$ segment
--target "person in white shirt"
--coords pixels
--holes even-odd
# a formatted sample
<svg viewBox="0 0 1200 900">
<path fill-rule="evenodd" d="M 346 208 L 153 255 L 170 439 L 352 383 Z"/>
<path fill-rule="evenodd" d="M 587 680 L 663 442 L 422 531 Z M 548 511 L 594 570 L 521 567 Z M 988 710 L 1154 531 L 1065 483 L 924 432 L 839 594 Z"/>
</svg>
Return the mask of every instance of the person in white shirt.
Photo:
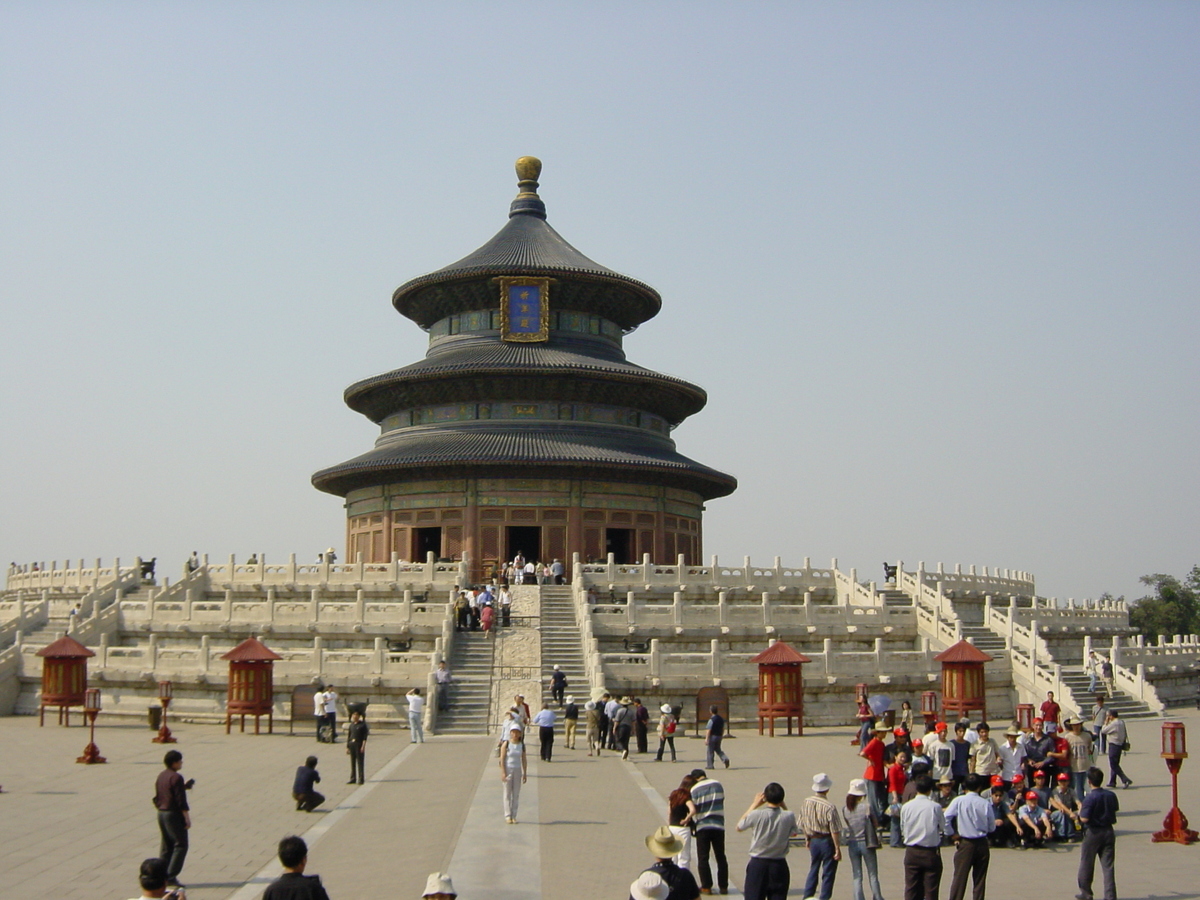
<svg viewBox="0 0 1200 900">
<path fill-rule="evenodd" d="M 1023 765 L 1026 755 L 1026 751 L 1024 745 L 1018 741 L 1022 734 L 1021 730 L 1015 725 L 1011 725 L 1005 732 L 1007 741 L 999 747 L 999 756 L 1001 764 L 1001 776 L 1006 790 L 1010 788 L 1016 775 L 1023 772 Z"/>
<path fill-rule="evenodd" d="M 322 732 L 322 728 L 326 721 L 325 706 L 325 694 L 323 689 L 319 687 L 313 696 L 314 708 L 314 715 L 316 719 L 316 738 L 318 742 L 323 742 Z"/>
<path fill-rule="evenodd" d="M 547 704 L 543 704 L 543 708 L 533 717 L 533 724 L 539 726 L 540 750 L 540 759 L 547 762 L 551 761 L 554 738 L 554 729 L 556 721 L 556 714 Z"/>
<path fill-rule="evenodd" d="M 965 793 L 953 799 L 945 812 L 946 825 L 952 830 L 956 851 L 954 855 L 954 871 L 951 883 L 950 900 L 964 900 L 969 875 L 973 880 L 973 896 L 982 900 L 986 890 L 986 881 L 990 858 L 989 836 L 995 829 L 992 804 L 978 792 L 988 786 L 988 779 L 978 773 L 971 773 L 964 782 Z"/>
<path fill-rule="evenodd" d="M 422 722 L 425 700 L 419 688 L 413 688 L 406 695 L 408 706 L 408 719 L 410 727 L 410 743 L 424 743 L 423 728 Z"/>
<path fill-rule="evenodd" d="M 332 685 L 327 685 L 324 694 L 324 704 L 326 720 L 328 727 L 331 743 L 337 743 L 337 707 L 338 695 Z"/>
<path fill-rule="evenodd" d="M 929 797 L 934 783 L 928 775 L 920 775 L 914 782 L 918 794 L 901 807 L 901 828 L 907 847 L 904 859 L 905 898 L 934 897 L 938 895 L 943 866 L 939 851 L 946 828 L 944 812 L 941 806 Z"/>
</svg>

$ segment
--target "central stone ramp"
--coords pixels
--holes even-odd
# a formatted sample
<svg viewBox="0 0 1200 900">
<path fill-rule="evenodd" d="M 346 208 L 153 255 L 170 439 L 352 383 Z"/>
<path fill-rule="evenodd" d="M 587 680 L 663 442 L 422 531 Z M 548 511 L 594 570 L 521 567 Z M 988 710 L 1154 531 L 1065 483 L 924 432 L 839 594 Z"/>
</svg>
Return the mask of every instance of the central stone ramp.
<svg viewBox="0 0 1200 900">
<path fill-rule="evenodd" d="M 570 586 L 543 585 L 540 589 L 541 621 L 542 702 L 551 703 L 551 681 L 554 665 L 559 665 L 567 679 L 566 693 L 574 695 L 580 707 L 591 699 L 580 635 Z"/>
</svg>

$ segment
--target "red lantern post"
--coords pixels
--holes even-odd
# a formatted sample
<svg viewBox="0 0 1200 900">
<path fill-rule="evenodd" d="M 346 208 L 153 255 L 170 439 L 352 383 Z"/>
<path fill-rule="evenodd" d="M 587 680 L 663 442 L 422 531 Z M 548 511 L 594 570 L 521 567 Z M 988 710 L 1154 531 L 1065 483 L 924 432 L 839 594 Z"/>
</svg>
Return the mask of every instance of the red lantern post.
<svg viewBox="0 0 1200 900">
<path fill-rule="evenodd" d="M 77 763 L 86 764 L 99 764 L 106 763 L 106 758 L 102 757 L 94 740 L 95 720 L 101 708 L 101 699 L 100 690 L 96 688 L 90 688 L 85 691 L 85 697 L 83 706 L 85 718 L 90 722 L 90 741 L 81 757 L 77 758 Z"/>
<path fill-rule="evenodd" d="M 925 732 L 932 731 L 939 718 L 939 708 L 937 691 L 924 691 L 921 696 L 921 713 L 925 723 Z"/>
<path fill-rule="evenodd" d="M 1031 731 L 1033 726 L 1034 710 L 1033 704 L 1025 703 L 1020 703 L 1016 705 L 1015 716 L 1015 720 L 1018 728 L 1025 732 Z"/>
<path fill-rule="evenodd" d="M 159 700 L 162 707 L 161 725 L 156 737 L 151 740 L 156 743 L 173 743 L 177 742 L 167 725 L 167 711 L 173 697 L 173 684 L 168 680 L 158 681 L 159 695 Z"/>
<path fill-rule="evenodd" d="M 1152 842 L 1176 842 L 1184 844 L 1190 844 L 1200 839 L 1200 835 L 1194 830 L 1189 829 L 1187 818 L 1178 807 L 1178 775 L 1181 768 L 1183 759 L 1187 758 L 1185 725 L 1181 722 L 1164 722 L 1162 726 L 1162 755 L 1172 776 L 1172 807 L 1165 818 L 1163 830 L 1152 834 Z"/>
</svg>

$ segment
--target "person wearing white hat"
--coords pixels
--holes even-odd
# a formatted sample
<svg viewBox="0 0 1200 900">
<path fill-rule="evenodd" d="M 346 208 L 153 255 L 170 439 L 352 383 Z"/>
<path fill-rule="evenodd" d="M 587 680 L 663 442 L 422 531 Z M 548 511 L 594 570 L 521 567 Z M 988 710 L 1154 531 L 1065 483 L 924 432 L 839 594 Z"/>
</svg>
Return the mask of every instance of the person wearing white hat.
<svg viewBox="0 0 1200 900">
<path fill-rule="evenodd" d="M 458 897 L 449 874 L 436 872 L 429 874 L 423 896 L 427 900 L 453 900 Z"/>
<path fill-rule="evenodd" d="M 850 783 L 842 813 L 847 852 L 852 866 L 853 890 L 854 900 L 865 900 L 863 881 L 864 864 L 873 900 L 884 900 L 878 875 L 877 850 L 881 844 L 878 831 L 879 823 L 871 811 L 869 802 L 863 802 L 868 793 L 867 784 L 864 779 L 853 779 Z"/>
<path fill-rule="evenodd" d="M 585 703 L 586 729 L 586 739 L 588 746 L 588 756 L 599 755 L 601 747 L 601 724 L 602 714 L 596 701 L 589 700 Z"/>
<path fill-rule="evenodd" d="M 773 781 L 758 793 L 736 827 L 739 832 L 752 828 L 752 837 L 743 890 L 745 900 L 786 900 L 790 881 L 790 872 L 786 857 L 788 852 L 790 837 L 797 832 L 796 815 L 784 807 L 784 788 Z"/>
<path fill-rule="evenodd" d="M 820 900 L 827 900 L 831 897 L 838 864 L 841 858 L 840 841 L 842 823 L 837 808 L 826 797 L 834 782 L 824 773 L 818 773 L 813 779 L 812 787 L 813 795 L 803 801 L 798 814 L 799 826 L 807 836 L 811 861 L 803 896 L 808 900 L 818 897 L 817 890 L 820 882 Z"/>
<path fill-rule="evenodd" d="M 564 744 L 566 749 L 575 749 L 576 743 L 576 735 L 579 713 L 579 709 L 572 695 L 567 695 L 565 699 L 566 705 L 563 712 L 565 733 Z"/>
<path fill-rule="evenodd" d="M 630 900 L 667 900 L 670 894 L 670 888 L 657 873 L 650 871 L 645 871 L 630 885 Z"/>
<path fill-rule="evenodd" d="M 700 895 L 700 891 L 693 875 L 688 869 L 680 866 L 672 859 L 684 850 L 683 844 L 669 826 L 659 826 L 655 833 L 645 839 L 646 846 L 655 858 L 655 862 L 645 873 L 653 873 L 659 876 L 668 888 L 667 900 L 696 900 Z"/>
<path fill-rule="evenodd" d="M 555 663 L 551 677 L 551 696 L 553 701 L 559 706 L 563 706 L 565 690 L 567 686 L 567 680 L 559 665 Z"/>
<path fill-rule="evenodd" d="M 664 703 L 660 708 L 660 717 L 658 727 L 659 746 L 656 758 L 657 763 L 663 761 L 664 748 L 668 745 L 670 746 L 672 763 L 677 760 L 674 739 L 677 723 L 670 704 Z"/>
</svg>

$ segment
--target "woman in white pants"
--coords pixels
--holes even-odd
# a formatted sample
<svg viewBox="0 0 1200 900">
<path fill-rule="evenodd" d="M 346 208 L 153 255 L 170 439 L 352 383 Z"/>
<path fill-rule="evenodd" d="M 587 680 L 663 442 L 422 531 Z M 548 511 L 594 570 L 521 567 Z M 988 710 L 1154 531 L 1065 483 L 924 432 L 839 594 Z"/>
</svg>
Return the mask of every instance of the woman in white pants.
<svg viewBox="0 0 1200 900">
<path fill-rule="evenodd" d="M 423 728 L 422 722 L 424 706 L 424 699 L 419 688 L 412 688 L 406 696 L 408 707 L 408 717 L 410 728 L 410 743 L 424 743 Z"/>
<path fill-rule="evenodd" d="M 503 783 L 503 798 L 504 813 L 507 824 L 516 824 L 516 819 L 521 785 L 527 781 L 527 760 L 523 729 L 514 726 L 509 733 L 508 739 L 502 743 L 500 754 L 501 779 Z"/>
</svg>

